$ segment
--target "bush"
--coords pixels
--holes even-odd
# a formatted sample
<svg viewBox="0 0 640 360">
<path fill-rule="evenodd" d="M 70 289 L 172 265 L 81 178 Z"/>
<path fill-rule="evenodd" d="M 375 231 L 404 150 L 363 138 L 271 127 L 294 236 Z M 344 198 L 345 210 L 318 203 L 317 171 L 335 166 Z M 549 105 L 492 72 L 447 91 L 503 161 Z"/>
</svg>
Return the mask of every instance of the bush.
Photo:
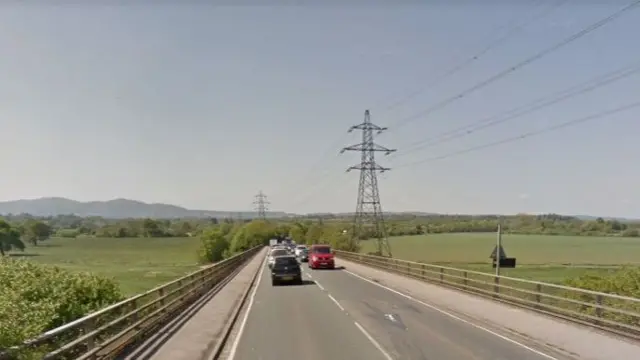
<svg viewBox="0 0 640 360">
<path fill-rule="evenodd" d="M 635 298 L 640 298 L 640 268 L 634 267 L 627 267 L 603 276 L 599 275 L 587 274 L 566 280 L 565 285 L 578 288 L 605 293 L 613 294 Z M 606 299 L 603 305 L 613 308 L 621 309 L 629 311 L 640 312 L 640 306 L 629 304 L 628 302 L 612 299 Z M 603 316 L 609 319 L 636 326 L 640 326 L 640 322 L 632 317 L 622 314 L 605 311 Z M 574 292 L 568 292 L 565 296 L 585 302 L 594 302 L 593 296 L 584 294 L 579 295 Z M 587 306 L 576 306 L 578 311 L 590 315 L 595 315 L 595 309 Z"/>
<path fill-rule="evenodd" d="M 80 235 L 79 231 L 76 229 L 61 229 L 57 231 L 55 235 L 56 237 L 65 238 L 75 238 L 79 235 Z"/>
<path fill-rule="evenodd" d="M 74 320 L 123 299 L 117 284 L 112 280 L 85 273 L 72 273 L 57 267 L 40 265 L 26 261 L 3 258 L 0 262 L 0 349 L 17 345 L 44 332 Z"/>
</svg>

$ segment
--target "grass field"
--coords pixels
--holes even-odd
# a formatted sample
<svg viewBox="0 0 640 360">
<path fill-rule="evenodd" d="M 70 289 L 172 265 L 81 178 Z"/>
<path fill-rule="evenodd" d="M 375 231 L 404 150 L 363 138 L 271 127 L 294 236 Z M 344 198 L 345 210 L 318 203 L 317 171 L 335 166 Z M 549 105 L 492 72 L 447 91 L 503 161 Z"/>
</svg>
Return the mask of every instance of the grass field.
<svg viewBox="0 0 640 360">
<path fill-rule="evenodd" d="M 604 273 L 623 265 L 640 265 L 640 239 L 611 237 L 555 236 L 533 235 L 503 235 L 503 246 L 508 257 L 517 257 L 517 269 L 503 269 L 503 275 L 549 282 L 562 282 L 565 278 L 587 273 Z M 489 256 L 496 243 L 496 235 L 488 233 L 480 234 L 439 234 L 416 236 L 393 237 L 389 239 L 394 258 L 443 265 L 485 272 L 493 272 Z M 375 241 L 362 241 L 362 252 L 375 251 Z"/>
<path fill-rule="evenodd" d="M 132 295 L 152 288 L 158 285 L 172 280 L 197 269 L 196 252 L 199 245 L 199 238 L 82 238 L 72 239 L 54 238 L 46 241 L 37 247 L 29 246 L 24 253 L 13 253 L 17 257 L 23 257 L 37 263 L 56 265 L 69 270 L 78 272 L 85 271 L 113 278 L 121 284 L 122 291 L 127 295 Z"/>
</svg>

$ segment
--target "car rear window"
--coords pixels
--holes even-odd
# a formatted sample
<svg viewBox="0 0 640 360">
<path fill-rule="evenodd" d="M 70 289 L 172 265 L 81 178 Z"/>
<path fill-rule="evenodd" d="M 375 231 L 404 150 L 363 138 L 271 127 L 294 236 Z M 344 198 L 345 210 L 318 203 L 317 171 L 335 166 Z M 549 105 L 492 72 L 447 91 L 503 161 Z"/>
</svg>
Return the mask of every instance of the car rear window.
<svg viewBox="0 0 640 360">
<path fill-rule="evenodd" d="M 313 253 L 326 254 L 330 254 L 331 252 L 331 248 L 329 247 L 316 247 L 312 249 Z"/>
<path fill-rule="evenodd" d="M 281 258 L 276 258 L 275 261 L 275 265 L 278 266 L 293 266 L 298 264 L 296 259 L 291 257 L 283 257 Z"/>
<path fill-rule="evenodd" d="M 288 253 L 288 251 L 283 249 L 278 249 L 273 251 L 272 251 L 271 255 L 274 256 L 278 256 L 287 255 Z"/>
</svg>

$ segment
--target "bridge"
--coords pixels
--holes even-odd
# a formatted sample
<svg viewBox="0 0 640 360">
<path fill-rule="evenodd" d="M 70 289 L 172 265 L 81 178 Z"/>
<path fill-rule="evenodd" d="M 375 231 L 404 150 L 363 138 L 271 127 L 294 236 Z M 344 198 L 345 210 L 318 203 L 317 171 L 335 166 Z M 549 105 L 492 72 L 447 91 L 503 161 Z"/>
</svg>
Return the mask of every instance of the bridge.
<svg viewBox="0 0 640 360">
<path fill-rule="evenodd" d="M 393 359 L 482 360 L 579 360 L 640 359 L 640 299 L 594 292 L 545 283 L 395 259 L 337 251 L 337 270 L 310 270 L 303 266 L 304 285 L 272 287 L 266 261 L 267 248 L 257 247 L 184 277 L 62 326 L 5 353 L 5 359 L 22 350 L 39 351 L 42 359 L 99 359 L 200 360 L 223 359 L 251 360 L 302 359 L 388 360 Z"/>
</svg>

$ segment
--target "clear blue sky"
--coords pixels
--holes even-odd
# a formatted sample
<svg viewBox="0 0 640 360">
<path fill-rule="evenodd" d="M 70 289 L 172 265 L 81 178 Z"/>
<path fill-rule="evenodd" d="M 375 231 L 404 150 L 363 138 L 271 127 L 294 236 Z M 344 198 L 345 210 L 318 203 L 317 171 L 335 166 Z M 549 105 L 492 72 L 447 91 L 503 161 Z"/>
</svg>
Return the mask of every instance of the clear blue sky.
<svg viewBox="0 0 640 360">
<path fill-rule="evenodd" d="M 337 154 L 342 145 L 358 142 L 357 134 L 345 135 L 349 126 L 361 122 L 364 110 L 370 108 L 373 122 L 388 126 L 450 97 L 548 47 L 623 6 L 623 1 L 570 1 L 510 37 L 464 69 L 390 111 L 382 110 L 443 74 L 503 35 L 509 24 L 525 21 L 555 1 L 496 1 L 489 5 L 431 3 L 423 6 L 232 7 L 159 5 L 109 7 L 100 5 L 0 6 L 0 120 L 2 125 L 0 200 L 58 196 L 84 201 L 124 197 L 150 202 L 166 202 L 197 209 L 250 210 L 253 195 L 263 189 L 275 209 L 292 212 L 353 211 L 356 201 L 357 173 L 344 173 L 344 168 L 359 161 L 358 153 Z M 401 167 L 380 176 L 380 190 L 385 211 L 415 210 L 446 213 L 545 212 L 640 217 L 640 109 L 506 145 L 410 167 Z M 639 60 L 640 9 L 458 101 L 380 136 L 377 142 L 400 151 L 409 144 L 510 109 Z M 617 83 L 480 132 L 396 158 L 380 158 L 380 164 L 392 167 L 527 132 L 639 100 L 640 74 Z"/>
</svg>

